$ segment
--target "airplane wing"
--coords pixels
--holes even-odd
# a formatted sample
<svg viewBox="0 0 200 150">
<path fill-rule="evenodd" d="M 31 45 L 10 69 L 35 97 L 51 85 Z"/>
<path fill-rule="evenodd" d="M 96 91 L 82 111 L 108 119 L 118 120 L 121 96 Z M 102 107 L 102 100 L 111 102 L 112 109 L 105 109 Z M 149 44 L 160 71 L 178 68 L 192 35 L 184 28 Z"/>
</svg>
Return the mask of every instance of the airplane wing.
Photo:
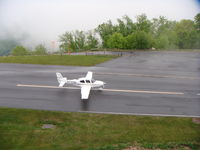
<svg viewBox="0 0 200 150">
<path fill-rule="evenodd" d="M 86 76 L 85 78 L 88 80 L 92 80 L 93 72 L 91 72 L 89 71 Z"/>
<path fill-rule="evenodd" d="M 82 86 L 81 89 L 81 99 L 88 99 L 90 93 L 91 87 L 92 86 Z"/>
</svg>

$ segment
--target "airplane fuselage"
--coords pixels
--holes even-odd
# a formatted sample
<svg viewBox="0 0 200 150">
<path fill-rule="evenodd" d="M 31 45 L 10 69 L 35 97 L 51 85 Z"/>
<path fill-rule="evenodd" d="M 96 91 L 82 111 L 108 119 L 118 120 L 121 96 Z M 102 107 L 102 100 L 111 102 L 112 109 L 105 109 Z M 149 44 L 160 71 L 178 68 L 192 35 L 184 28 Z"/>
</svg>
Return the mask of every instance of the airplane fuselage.
<svg viewBox="0 0 200 150">
<path fill-rule="evenodd" d="M 88 86 L 86 85 L 91 86 L 91 88 L 103 88 L 105 84 L 103 81 L 97 80 L 90 80 L 83 78 L 78 78 L 80 79 L 67 80 L 67 84 L 71 84 L 75 86 Z"/>
</svg>

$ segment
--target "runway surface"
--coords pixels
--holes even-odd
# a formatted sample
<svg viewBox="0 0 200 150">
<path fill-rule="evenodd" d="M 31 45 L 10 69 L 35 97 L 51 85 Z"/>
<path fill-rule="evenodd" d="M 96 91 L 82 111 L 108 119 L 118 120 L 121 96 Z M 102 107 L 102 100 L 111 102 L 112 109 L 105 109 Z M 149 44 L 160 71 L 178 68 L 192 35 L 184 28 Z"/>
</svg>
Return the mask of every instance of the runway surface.
<svg viewBox="0 0 200 150">
<path fill-rule="evenodd" d="M 200 117 L 200 52 L 134 52 L 133 54 L 129 54 L 114 60 L 92 67 L 57 66 L 39 65 L 11 64 L 0 64 L 0 106 L 49 110 L 54 110 L 76 112 L 107 113 L 112 114 L 152 115 L 153 116 L 171 116 L 194 117 Z M 89 100 L 80 100 L 80 89 L 69 86 L 59 89 L 55 73 L 60 71 L 65 76 L 70 79 L 82 77 L 86 75 L 87 71 L 93 71 L 95 79 L 101 80 L 107 82 L 105 89 L 102 91 L 91 91 Z"/>
</svg>

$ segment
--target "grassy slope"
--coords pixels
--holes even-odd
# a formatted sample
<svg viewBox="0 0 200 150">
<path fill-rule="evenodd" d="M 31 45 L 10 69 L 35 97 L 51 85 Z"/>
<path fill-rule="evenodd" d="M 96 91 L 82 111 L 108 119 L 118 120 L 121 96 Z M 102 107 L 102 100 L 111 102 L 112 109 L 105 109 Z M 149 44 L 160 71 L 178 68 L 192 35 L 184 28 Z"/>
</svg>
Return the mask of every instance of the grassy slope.
<svg viewBox="0 0 200 150">
<path fill-rule="evenodd" d="M 85 149 L 89 150 L 117 149 L 118 146 L 111 146 L 118 144 L 125 144 L 125 146 L 137 143 L 147 147 L 158 147 L 165 148 L 176 147 L 180 148 L 180 144 L 186 144 L 192 146 L 196 149 L 200 148 L 200 125 L 194 124 L 191 118 L 160 117 L 147 117 L 137 116 L 115 115 L 94 114 L 74 113 L 32 110 L 20 109 L 0 108 L 0 149 L 41 149 L 45 150 L 64 149 L 76 150 Z M 41 126 L 49 123 L 56 125 L 56 128 L 52 129 L 42 129 Z"/>
<path fill-rule="evenodd" d="M 67 56 L 53 55 L 50 55 L 46 56 L 14 56 L 4 57 L 0 57 L 0 63 L 13 63 L 30 64 L 36 64 L 53 65 L 67 65 L 84 66 L 92 66 L 106 61 L 110 60 L 114 58 L 116 58 L 116 56 L 103 56 L 99 55 L 85 56 Z"/>
</svg>

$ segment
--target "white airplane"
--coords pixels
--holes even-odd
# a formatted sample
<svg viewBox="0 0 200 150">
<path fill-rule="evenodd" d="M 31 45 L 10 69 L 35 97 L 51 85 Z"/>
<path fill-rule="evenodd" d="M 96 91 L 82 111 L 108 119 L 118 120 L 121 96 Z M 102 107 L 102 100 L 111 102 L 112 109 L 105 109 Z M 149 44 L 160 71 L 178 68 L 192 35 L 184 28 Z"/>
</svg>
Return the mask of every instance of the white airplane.
<svg viewBox="0 0 200 150">
<path fill-rule="evenodd" d="M 95 80 L 92 78 L 93 74 L 94 73 L 89 71 L 86 76 L 87 77 L 83 77 L 78 79 L 68 80 L 67 78 L 62 76 L 62 74 L 57 72 L 56 74 L 59 85 L 59 87 L 63 87 L 65 83 L 70 84 L 72 85 L 81 87 L 81 99 L 88 99 L 90 92 L 91 89 L 97 89 L 101 90 L 105 87 L 104 86 L 106 83 L 102 81 Z"/>
</svg>

